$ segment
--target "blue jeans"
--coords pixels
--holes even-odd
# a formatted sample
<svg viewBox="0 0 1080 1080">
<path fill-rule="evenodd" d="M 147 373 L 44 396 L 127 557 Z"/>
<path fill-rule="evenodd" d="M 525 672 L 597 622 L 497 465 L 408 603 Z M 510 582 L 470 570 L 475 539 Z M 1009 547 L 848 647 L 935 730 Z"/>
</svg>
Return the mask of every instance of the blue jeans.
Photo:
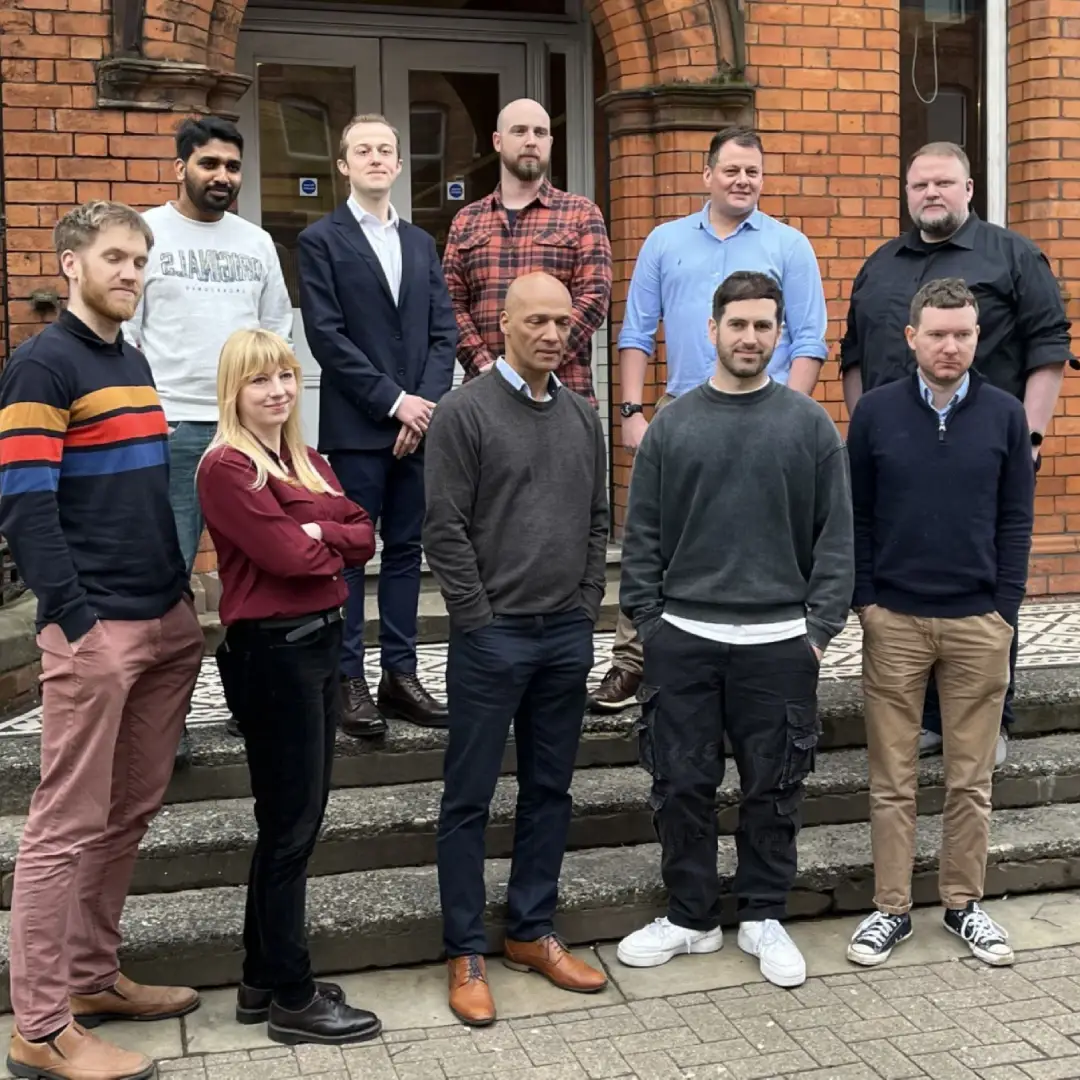
<svg viewBox="0 0 1080 1080">
<path fill-rule="evenodd" d="M 192 571 L 204 526 L 204 521 L 196 490 L 196 476 L 198 465 L 216 431 L 216 422 L 182 421 L 171 426 L 169 441 L 170 458 L 169 499 L 174 516 L 181 550 L 189 577 Z"/>
<path fill-rule="evenodd" d="M 593 625 L 584 610 L 548 616 L 497 616 L 491 624 L 467 633 L 451 629 L 447 666 L 449 742 L 444 763 L 444 788 L 437 837 L 437 860 L 446 952 L 451 957 L 486 952 L 484 858 L 485 830 L 512 723 L 514 728 L 518 785 L 513 852 L 507 899 L 507 937 L 530 942 L 552 932 L 559 878 L 572 811 L 570 789 L 586 701 L 586 681 L 593 664 Z"/>
</svg>

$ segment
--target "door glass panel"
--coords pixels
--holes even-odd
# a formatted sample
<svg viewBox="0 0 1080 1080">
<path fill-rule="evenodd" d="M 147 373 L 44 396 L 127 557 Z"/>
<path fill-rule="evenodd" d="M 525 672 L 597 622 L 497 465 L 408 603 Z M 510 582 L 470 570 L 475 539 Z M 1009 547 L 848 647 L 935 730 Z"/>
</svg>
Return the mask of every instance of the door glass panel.
<svg viewBox="0 0 1080 1080">
<path fill-rule="evenodd" d="M 491 141 L 500 108 L 499 74 L 491 72 L 479 73 L 412 70 L 408 71 L 410 180 L 412 221 L 434 237 L 441 257 L 452 218 L 461 207 L 489 193 L 499 182 L 499 162 Z"/>
<path fill-rule="evenodd" d="M 548 112 L 551 118 L 553 139 L 549 178 L 554 186 L 563 190 L 569 190 L 567 167 L 567 58 L 565 53 L 551 51 L 548 55 Z"/>
<path fill-rule="evenodd" d="M 338 173 L 336 163 L 339 134 L 355 112 L 355 73 L 352 67 L 263 63 L 258 65 L 259 145 L 262 226 L 273 237 L 294 306 L 299 306 L 295 252 L 299 232 L 331 211 L 348 194 L 347 180 Z"/>
</svg>

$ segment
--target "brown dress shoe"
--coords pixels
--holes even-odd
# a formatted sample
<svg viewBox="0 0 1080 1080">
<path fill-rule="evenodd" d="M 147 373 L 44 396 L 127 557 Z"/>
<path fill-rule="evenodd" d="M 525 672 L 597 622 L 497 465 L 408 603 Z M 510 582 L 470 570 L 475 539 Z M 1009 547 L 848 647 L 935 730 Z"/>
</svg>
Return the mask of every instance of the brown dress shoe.
<svg viewBox="0 0 1080 1080">
<path fill-rule="evenodd" d="M 356 738 L 380 738 L 387 733 L 388 727 L 385 717 L 381 714 L 374 701 L 367 683 L 363 677 L 343 678 L 342 685 L 342 718 L 340 727 L 343 734 Z"/>
<path fill-rule="evenodd" d="M 113 987 L 95 994 L 70 996 L 70 1007 L 75 1020 L 85 1028 L 92 1028 L 107 1022 L 117 1020 L 152 1021 L 182 1017 L 196 1010 L 200 1003 L 199 995 L 194 989 L 178 987 L 151 986 L 135 983 L 120 973 Z"/>
<path fill-rule="evenodd" d="M 628 670 L 613 666 L 606 673 L 599 686 L 588 698 L 588 709 L 594 713 L 616 713 L 636 703 L 643 676 Z"/>
<path fill-rule="evenodd" d="M 381 680 L 378 692 L 378 707 L 384 715 L 420 726 L 432 728 L 446 728 L 448 724 L 448 708 L 431 695 L 422 685 L 416 675 L 384 671 Z"/>
<path fill-rule="evenodd" d="M 52 1080 L 150 1080 L 155 1074 L 155 1064 L 144 1055 L 120 1049 L 87 1032 L 78 1023 L 71 1023 L 53 1039 L 43 1042 L 29 1042 L 16 1031 L 12 1033 L 7 1064 L 11 1076 L 34 1080 L 45 1078 Z"/>
<path fill-rule="evenodd" d="M 454 1015 L 463 1023 L 470 1026 L 488 1026 L 495 1022 L 496 1014 L 494 1002 L 487 982 L 485 960 L 479 955 L 469 955 L 448 959 L 449 993 L 449 1006 Z"/>
<path fill-rule="evenodd" d="M 601 972 L 572 956 L 556 935 L 551 934 L 531 942 L 519 942 L 506 939 L 504 945 L 504 965 L 514 970 L 535 972 L 542 975 L 559 988 L 578 993 L 595 993 L 604 989 L 607 984 L 607 977 Z"/>
</svg>

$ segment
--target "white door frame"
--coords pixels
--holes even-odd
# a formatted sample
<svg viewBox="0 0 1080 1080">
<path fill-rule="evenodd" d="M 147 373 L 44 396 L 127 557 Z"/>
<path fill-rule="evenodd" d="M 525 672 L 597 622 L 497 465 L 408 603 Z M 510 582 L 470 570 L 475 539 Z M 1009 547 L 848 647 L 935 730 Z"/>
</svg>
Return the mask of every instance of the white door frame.
<svg viewBox="0 0 1080 1080">
<path fill-rule="evenodd" d="M 986 134 L 987 188 L 987 217 L 990 222 L 1003 226 L 1008 225 L 1008 87 L 1008 0 L 986 0 Z"/>
</svg>

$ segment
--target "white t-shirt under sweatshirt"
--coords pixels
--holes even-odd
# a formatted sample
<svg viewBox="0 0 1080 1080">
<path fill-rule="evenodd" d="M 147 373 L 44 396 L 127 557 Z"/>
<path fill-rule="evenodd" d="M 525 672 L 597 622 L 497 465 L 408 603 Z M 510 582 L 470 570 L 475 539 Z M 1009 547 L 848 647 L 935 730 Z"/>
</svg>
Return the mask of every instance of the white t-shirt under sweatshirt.
<svg viewBox="0 0 1080 1080">
<path fill-rule="evenodd" d="M 132 320 L 123 326 L 124 336 L 147 355 L 167 421 L 217 422 L 216 383 L 219 356 L 224 342 L 236 330 L 260 327 L 276 332 L 291 342 L 293 310 L 273 241 L 266 231 L 230 212 L 214 223 L 188 219 L 170 203 L 143 213 L 155 239 L 147 267 L 144 295 Z"/>
</svg>

